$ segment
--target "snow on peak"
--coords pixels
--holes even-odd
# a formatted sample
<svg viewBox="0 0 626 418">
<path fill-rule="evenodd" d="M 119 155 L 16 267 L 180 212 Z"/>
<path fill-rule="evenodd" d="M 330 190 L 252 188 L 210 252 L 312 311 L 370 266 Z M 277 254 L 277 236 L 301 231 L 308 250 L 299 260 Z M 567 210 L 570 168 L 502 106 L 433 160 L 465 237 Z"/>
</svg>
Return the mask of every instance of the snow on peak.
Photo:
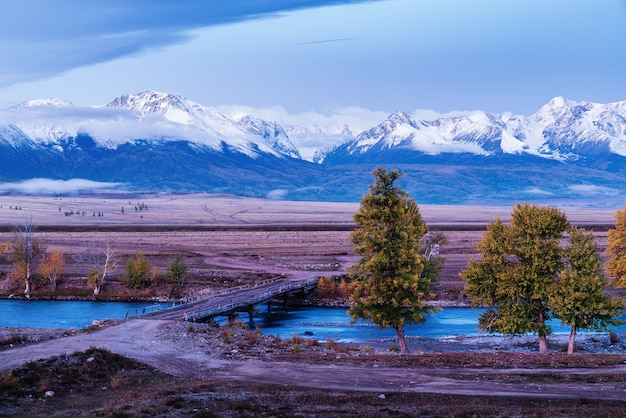
<svg viewBox="0 0 626 418">
<path fill-rule="evenodd" d="M 534 120 L 548 122 L 557 120 L 571 114 L 573 108 L 579 105 L 579 103 L 558 96 L 549 101 L 549 102 L 540 108 L 533 116 Z"/>
<path fill-rule="evenodd" d="M 115 99 L 106 106 L 111 107 L 129 109 L 137 114 L 138 120 L 153 123 L 157 123 L 161 117 L 167 123 L 184 127 L 184 137 L 191 139 L 198 143 L 218 149 L 225 145 L 253 157 L 257 155 L 259 151 L 281 156 L 299 158 L 298 152 L 281 127 L 274 123 L 256 120 L 249 117 L 237 122 L 229 118 L 212 108 L 201 105 L 178 95 L 152 91 L 147 91 L 137 94 L 126 94 Z"/>
<path fill-rule="evenodd" d="M 32 107 L 72 107 L 73 105 L 72 103 L 66 100 L 58 98 L 49 98 L 47 99 L 33 99 L 25 101 L 18 105 L 12 107 L 11 109 L 27 108 Z"/>
<path fill-rule="evenodd" d="M 123 108 L 135 111 L 138 115 L 140 119 L 155 114 L 161 115 L 173 122 L 188 124 L 192 122 L 194 109 L 201 106 L 180 96 L 168 93 L 164 93 L 151 91 L 147 91 L 137 94 L 125 94 L 115 99 L 106 106 L 111 107 Z"/>
<path fill-rule="evenodd" d="M 266 121 L 247 115 L 245 115 L 237 121 L 242 128 L 248 132 L 262 137 L 266 143 L 284 155 L 287 156 L 300 159 L 301 157 L 296 147 L 291 141 L 283 128 L 275 122 L 271 121 Z"/>
</svg>

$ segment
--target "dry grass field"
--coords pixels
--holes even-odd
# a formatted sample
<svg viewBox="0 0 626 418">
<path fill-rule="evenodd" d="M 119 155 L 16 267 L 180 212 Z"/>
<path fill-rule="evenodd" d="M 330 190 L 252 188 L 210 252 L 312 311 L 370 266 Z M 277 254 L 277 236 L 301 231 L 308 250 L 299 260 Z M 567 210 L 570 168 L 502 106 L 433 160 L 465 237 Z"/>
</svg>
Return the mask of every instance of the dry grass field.
<svg viewBox="0 0 626 418">
<path fill-rule="evenodd" d="M 89 268 L 76 257 L 84 252 L 91 241 L 112 242 L 119 260 L 119 266 L 103 289 L 103 297 L 126 294 L 119 281 L 128 258 L 142 252 L 153 266 L 164 272 L 175 252 L 180 251 L 189 267 L 188 284 L 183 290 L 183 296 L 207 288 L 232 286 L 276 275 L 298 278 L 343 274 L 356 261 L 349 238 L 353 226 L 352 215 L 359 207 L 358 203 L 300 202 L 257 199 L 225 195 L 191 194 L 147 194 L 127 195 L 113 193 L 107 194 L 72 196 L 0 196 L 0 242 L 10 241 L 13 226 L 29 221 L 37 228 L 38 237 L 48 250 L 56 249 L 66 254 L 67 262 L 57 295 L 88 294 L 85 278 Z M 480 240 L 486 224 L 497 217 L 507 220 L 512 207 L 448 206 L 421 205 L 420 209 L 431 230 L 445 233 L 449 242 L 440 252 L 447 259 L 435 291 L 440 299 L 463 303 L 460 272 L 475 253 L 475 243 Z M 594 230 L 599 248 L 605 249 L 607 231 L 613 224 L 614 209 L 594 209 L 564 208 L 571 222 Z M 12 282 L 7 274 L 12 267 L 6 258 L 0 258 L 0 294 L 19 294 L 19 283 Z M 146 298 L 164 296 L 165 289 L 153 289 L 140 294 Z M 34 294 L 49 295 L 46 282 L 35 283 Z"/>
</svg>

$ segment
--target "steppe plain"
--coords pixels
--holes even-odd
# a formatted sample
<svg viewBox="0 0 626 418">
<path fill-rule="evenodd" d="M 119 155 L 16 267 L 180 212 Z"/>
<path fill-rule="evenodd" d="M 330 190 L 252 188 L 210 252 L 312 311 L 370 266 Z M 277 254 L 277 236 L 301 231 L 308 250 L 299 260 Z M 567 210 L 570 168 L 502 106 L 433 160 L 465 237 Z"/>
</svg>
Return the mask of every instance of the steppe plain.
<svg viewBox="0 0 626 418">
<path fill-rule="evenodd" d="M 468 352 L 447 352 L 435 344 L 406 357 L 365 347 L 304 344 L 296 338 L 280 342 L 237 327 L 225 331 L 206 325 L 134 320 L 101 329 L 0 351 L 0 373 L 5 373 L 27 360 L 55 356 L 50 363 L 39 362 L 37 368 L 53 373 L 33 392 L 41 397 L 21 398 L 0 406 L 0 415 L 97 416 L 619 416 L 626 415 L 624 366 L 626 357 L 623 353 L 566 355 L 561 353 L 538 355 L 531 348 L 519 353 L 488 346 Z M 122 261 L 140 251 L 162 270 L 176 251 L 182 251 L 191 269 L 187 294 L 253 282 L 274 275 L 297 278 L 344 274 L 355 259 L 349 237 L 358 203 L 289 202 L 216 195 L 124 194 L 113 193 L 83 196 L 0 196 L 0 242 L 10 239 L 12 226 L 31 220 L 44 244 L 70 256 L 84 251 L 84 243 L 94 239 L 112 242 Z M 420 205 L 421 212 L 433 232 L 443 232 L 450 242 L 440 251 L 447 261 L 436 289 L 438 299 L 451 304 L 465 304 L 459 274 L 472 256 L 486 224 L 497 217 L 507 220 L 512 207 L 444 206 Z M 615 209 L 564 208 L 570 222 L 594 230 L 600 250 L 605 249 L 607 230 L 613 226 Z M 87 377 L 87 371 L 107 355 L 99 353 L 68 355 L 99 346 L 154 367 L 148 371 L 139 365 L 105 378 Z M 69 262 L 58 292 L 69 294 L 83 287 L 85 264 Z M 84 371 L 82 388 L 53 384 L 59 368 Z M 122 287 L 118 277 L 107 284 L 109 295 L 116 295 Z M 12 291 L 9 279 L 3 276 L 2 293 Z M 49 398 L 42 394 L 49 385 L 57 392 Z M 5 260 L 0 270 L 7 272 L 10 267 Z"/>
<path fill-rule="evenodd" d="M 270 276 L 283 274 L 291 278 L 306 278 L 324 275 L 342 275 L 356 260 L 349 237 L 354 227 L 352 217 L 359 207 L 358 203 L 312 202 L 297 202 L 204 194 L 100 194 L 96 195 L 68 196 L 0 196 L 0 242 L 10 241 L 12 228 L 29 220 L 36 227 L 39 238 L 49 250 L 54 248 L 66 254 L 68 261 L 59 289 L 60 293 L 76 291 L 89 268 L 77 261 L 75 256 L 85 251 L 89 241 L 112 242 L 120 261 L 118 276 L 122 274 L 126 259 L 140 252 L 146 255 L 152 264 L 163 271 L 176 251 L 182 252 L 190 268 L 188 292 L 197 292 L 199 288 L 231 286 Z M 440 250 L 446 262 L 435 291 L 439 299 L 452 302 L 463 302 L 460 272 L 475 255 L 475 244 L 480 240 L 486 224 L 497 217 L 507 220 L 512 208 L 507 206 L 462 206 L 420 205 L 420 210 L 432 233 L 443 232 L 450 242 Z M 606 248 L 607 230 L 614 226 L 615 209 L 563 208 L 571 222 L 593 230 L 599 250 Z M 6 279 L 0 286 L 0 293 L 12 292 Z M 4 259 L 0 264 L 0 270 L 7 272 L 11 267 Z M 116 280 L 109 282 L 109 293 L 115 294 Z"/>
</svg>

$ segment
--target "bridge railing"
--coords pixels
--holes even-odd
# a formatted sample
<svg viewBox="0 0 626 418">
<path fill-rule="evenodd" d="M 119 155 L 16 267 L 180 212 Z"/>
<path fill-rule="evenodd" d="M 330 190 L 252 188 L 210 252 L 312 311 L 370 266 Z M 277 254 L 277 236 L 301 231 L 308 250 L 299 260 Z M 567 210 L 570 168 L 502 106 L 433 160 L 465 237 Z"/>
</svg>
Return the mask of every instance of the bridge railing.
<svg viewBox="0 0 626 418">
<path fill-rule="evenodd" d="M 257 282 L 253 285 L 248 284 L 218 291 L 186 298 L 176 301 L 168 303 L 161 303 L 148 306 L 141 308 L 130 309 L 126 311 L 126 319 L 137 317 L 163 310 L 169 310 L 175 308 L 179 308 L 184 305 L 196 302 L 207 301 L 211 299 L 255 288 L 264 287 L 269 284 L 278 282 L 284 280 L 284 276 L 276 276 L 269 279 Z M 268 287 L 264 293 L 272 291 L 274 295 L 296 288 L 317 284 L 318 278 L 311 278 L 297 281 L 287 281 L 287 282 Z M 193 315 L 194 319 L 203 316 Z M 245 301 L 242 306 L 246 306 Z M 213 315 L 203 315 L 207 317 Z M 265 299 L 270 296 L 264 296 Z M 185 319 L 188 316 L 186 312 Z M 235 297 L 231 302 L 236 300 Z M 235 307 L 228 310 L 236 309 Z M 248 301 L 247 305 L 251 304 Z"/>
<path fill-rule="evenodd" d="M 188 321 L 195 321 L 199 318 L 211 317 L 241 308 L 254 305 L 268 300 L 280 294 L 288 292 L 290 290 L 303 288 L 309 286 L 317 285 L 318 278 L 311 278 L 297 281 L 290 281 L 269 287 L 262 292 L 252 296 L 235 298 L 220 304 L 216 307 L 205 309 L 195 309 L 185 312 L 183 318 Z"/>
<path fill-rule="evenodd" d="M 284 276 L 276 276 L 274 277 L 257 282 L 253 285 L 247 284 L 225 289 L 220 290 L 216 291 L 212 291 L 205 293 L 184 298 L 180 300 L 180 302 L 187 303 L 195 302 L 205 300 L 217 296 L 221 296 L 232 293 L 235 293 L 242 290 L 259 287 L 285 279 Z"/>
<path fill-rule="evenodd" d="M 172 302 L 165 302 L 147 306 L 141 308 L 127 309 L 125 319 L 128 319 L 133 317 L 140 316 L 150 313 L 175 308 L 185 304 L 185 301 L 176 301 Z"/>
</svg>

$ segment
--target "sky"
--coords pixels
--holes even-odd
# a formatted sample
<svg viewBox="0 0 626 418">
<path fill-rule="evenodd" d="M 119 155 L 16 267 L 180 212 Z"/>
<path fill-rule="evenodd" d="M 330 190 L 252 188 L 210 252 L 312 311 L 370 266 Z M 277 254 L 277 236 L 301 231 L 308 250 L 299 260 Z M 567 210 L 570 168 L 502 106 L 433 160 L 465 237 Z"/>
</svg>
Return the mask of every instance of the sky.
<svg viewBox="0 0 626 418">
<path fill-rule="evenodd" d="M 123 94 L 152 90 L 177 94 L 204 105 L 218 108 L 230 116 L 245 113 L 278 121 L 353 118 L 364 125 L 394 111 L 416 112 L 426 116 L 461 111 L 481 110 L 497 114 L 508 112 L 530 115 L 555 96 L 562 96 L 571 100 L 604 103 L 626 100 L 626 0 L 317 0 L 176 0 L 24 0 L 0 2 L 0 109 L 29 99 L 59 97 L 79 106 L 103 105 Z"/>
</svg>

